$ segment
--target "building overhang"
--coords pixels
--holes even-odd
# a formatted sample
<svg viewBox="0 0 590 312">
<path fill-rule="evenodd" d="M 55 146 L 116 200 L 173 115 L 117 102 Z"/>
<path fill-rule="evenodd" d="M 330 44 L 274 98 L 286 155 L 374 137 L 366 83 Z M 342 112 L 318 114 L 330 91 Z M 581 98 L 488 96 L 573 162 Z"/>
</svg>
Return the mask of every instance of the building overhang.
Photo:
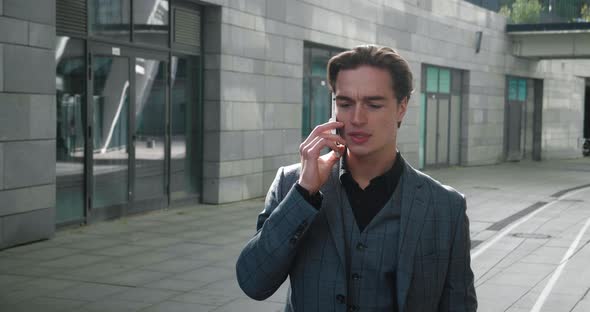
<svg viewBox="0 0 590 312">
<path fill-rule="evenodd" d="M 590 23 L 564 23 L 562 24 L 531 24 L 507 25 L 506 33 L 512 38 L 513 44 L 513 49 L 512 54 L 519 57 L 542 59 L 563 59 L 590 58 Z"/>
</svg>

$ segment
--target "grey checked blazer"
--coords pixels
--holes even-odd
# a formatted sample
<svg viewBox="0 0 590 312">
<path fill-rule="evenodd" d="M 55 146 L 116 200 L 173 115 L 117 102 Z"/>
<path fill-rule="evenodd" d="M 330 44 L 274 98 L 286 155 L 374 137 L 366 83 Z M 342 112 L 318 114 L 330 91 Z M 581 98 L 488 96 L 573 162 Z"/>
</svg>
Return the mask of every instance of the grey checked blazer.
<svg viewBox="0 0 590 312">
<path fill-rule="evenodd" d="M 339 180 L 339 166 L 335 165 L 328 181 L 320 190 L 324 195 L 321 210 L 317 210 L 308 203 L 293 186 L 299 177 L 300 164 L 280 168 L 267 196 L 264 209 L 258 217 L 257 232 L 244 248 L 237 261 L 236 268 L 239 285 L 248 296 L 257 300 L 263 300 L 271 296 L 289 276 L 290 284 L 285 311 L 347 311 L 347 306 L 342 301 L 342 294 L 346 294 L 347 280 L 344 267 L 345 257 L 343 233 L 342 210 L 334 194 L 344 191 Z M 477 305 L 473 275 L 470 265 L 470 247 L 469 228 L 464 197 L 450 187 L 445 186 L 416 170 L 406 163 L 400 183 L 401 211 L 398 257 L 395 281 L 399 311 L 411 312 L 426 311 L 476 311 Z M 390 295 L 382 292 L 387 290 L 360 288 L 360 297 L 377 298 Z M 377 305 L 361 305 L 359 311 L 384 311 Z M 383 262 L 383 266 L 392 265 Z"/>
</svg>

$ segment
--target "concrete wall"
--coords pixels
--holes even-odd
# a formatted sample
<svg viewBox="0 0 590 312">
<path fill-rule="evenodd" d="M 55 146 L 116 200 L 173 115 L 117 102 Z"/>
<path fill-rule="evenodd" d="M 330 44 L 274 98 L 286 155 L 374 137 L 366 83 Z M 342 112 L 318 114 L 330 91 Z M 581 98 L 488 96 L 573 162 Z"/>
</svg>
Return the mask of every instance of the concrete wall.
<svg viewBox="0 0 590 312">
<path fill-rule="evenodd" d="M 463 104 L 462 165 L 478 165 L 498 163 L 504 160 L 504 120 L 506 75 L 545 79 L 543 148 L 544 158 L 576 156 L 576 138 L 581 136 L 579 126 L 563 126 L 579 118 L 581 82 L 566 69 L 553 67 L 554 61 L 542 62 L 512 57 L 512 41 L 506 34 L 504 17 L 461 0 L 432 1 L 400 0 L 254 0 L 248 1 L 227 0 L 209 2 L 220 7 L 208 24 L 209 29 L 205 30 L 208 40 L 206 81 L 215 82 L 206 97 L 205 179 L 203 196 L 206 202 L 218 203 L 240 200 L 264 195 L 279 166 L 297 162 L 301 122 L 303 47 L 305 41 L 341 48 L 349 48 L 358 44 L 375 43 L 394 47 L 409 61 L 415 76 L 415 91 L 398 138 L 399 148 L 411 164 L 418 166 L 419 134 L 419 102 L 421 66 L 427 64 L 462 69 L 468 78 Z M 483 31 L 483 38 L 480 53 L 475 52 L 475 31 Z M 557 108 L 558 114 L 550 113 Z"/>
<path fill-rule="evenodd" d="M 54 233 L 55 189 L 55 68 L 54 53 L 55 27 L 55 1 L 15 0 L 0 0 L 0 204 L 0 249 L 9 246 L 50 237 Z"/>
</svg>

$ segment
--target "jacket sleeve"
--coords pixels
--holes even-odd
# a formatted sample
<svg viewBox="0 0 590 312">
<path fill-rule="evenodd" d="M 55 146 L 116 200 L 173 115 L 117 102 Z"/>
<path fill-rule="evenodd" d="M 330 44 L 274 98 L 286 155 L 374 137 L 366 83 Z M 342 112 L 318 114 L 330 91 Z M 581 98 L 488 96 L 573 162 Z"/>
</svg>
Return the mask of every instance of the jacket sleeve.
<svg viewBox="0 0 590 312">
<path fill-rule="evenodd" d="M 477 301 L 474 283 L 474 275 L 471 268 L 470 259 L 470 248 L 471 244 L 470 240 L 469 221 L 466 212 L 466 205 L 465 198 L 461 195 L 459 212 L 456 218 L 456 228 L 450 253 L 450 259 L 449 266 L 439 307 L 439 311 L 444 312 L 450 311 L 473 312 L 477 311 Z"/>
<path fill-rule="evenodd" d="M 238 282 L 242 290 L 251 298 L 257 300 L 263 300 L 269 297 L 278 289 L 288 276 L 293 260 L 296 254 L 298 243 L 319 211 L 309 204 L 294 187 L 294 182 L 287 182 L 284 173 L 284 169 L 280 168 L 271 186 L 266 198 L 264 209 L 258 217 L 257 232 L 251 240 L 246 244 L 237 261 L 236 270 Z M 288 193 L 283 196 L 284 192 L 288 187 Z"/>
</svg>

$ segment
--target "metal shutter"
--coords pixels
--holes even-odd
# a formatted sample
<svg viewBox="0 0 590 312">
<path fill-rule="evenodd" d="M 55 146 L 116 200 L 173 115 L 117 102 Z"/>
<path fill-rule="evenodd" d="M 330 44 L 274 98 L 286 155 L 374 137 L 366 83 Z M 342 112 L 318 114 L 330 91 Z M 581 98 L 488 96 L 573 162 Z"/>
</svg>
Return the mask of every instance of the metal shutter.
<svg viewBox="0 0 590 312">
<path fill-rule="evenodd" d="M 190 10 L 182 8 L 174 8 L 174 35 L 173 39 L 175 43 L 192 46 L 200 47 L 200 30 L 201 20 L 200 11 L 196 10 Z"/>
<path fill-rule="evenodd" d="M 56 31 L 58 35 L 63 34 L 71 34 L 85 36 L 87 32 L 87 13 L 86 0 L 56 0 Z"/>
</svg>

